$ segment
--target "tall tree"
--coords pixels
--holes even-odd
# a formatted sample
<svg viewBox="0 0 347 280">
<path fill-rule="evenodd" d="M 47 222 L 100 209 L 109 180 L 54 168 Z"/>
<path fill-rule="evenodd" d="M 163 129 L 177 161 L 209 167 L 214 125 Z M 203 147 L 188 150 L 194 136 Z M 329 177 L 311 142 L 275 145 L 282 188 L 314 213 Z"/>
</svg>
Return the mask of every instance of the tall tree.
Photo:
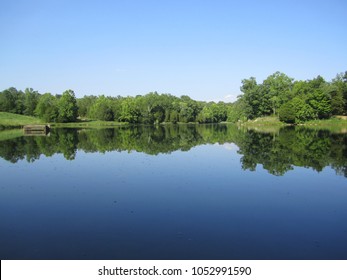
<svg viewBox="0 0 347 280">
<path fill-rule="evenodd" d="M 256 77 L 251 77 L 248 79 L 243 79 L 242 81 L 242 85 L 240 89 L 243 93 L 243 94 L 240 98 L 244 100 L 245 106 L 245 114 L 247 118 L 252 119 L 256 117 L 258 117 L 262 115 L 261 108 L 261 103 L 260 88 L 256 81 Z"/>
<path fill-rule="evenodd" d="M 19 114 L 23 114 L 24 108 L 24 95 L 22 91 L 18 91 L 16 88 L 12 87 L 7 89 L 0 93 L 0 111 L 14 113 Z"/>
<path fill-rule="evenodd" d="M 310 92 L 307 97 L 308 104 L 314 109 L 315 113 L 319 119 L 327 118 L 330 117 L 331 113 L 331 99 L 328 93 L 325 89 L 326 89 L 326 83 L 324 79 L 320 76 L 318 76 L 318 77 L 314 79 L 309 81 L 310 91 Z"/>
<path fill-rule="evenodd" d="M 72 122 L 76 121 L 78 114 L 78 110 L 77 103 L 74 92 L 71 90 L 66 90 L 59 99 L 57 104 L 58 108 L 58 121 L 61 122 Z"/>
<path fill-rule="evenodd" d="M 112 103 L 110 99 L 108 99 L 103 95 L 96 100 L 91 108 L 90 113 L 92 117 L 98 120 L 107 121 L 113 121 L 114 119 L 114 114 L 112 110 Z"/>
<path fill-rule="evenodd" d="M 57 98 L 49 93 L 46 93 L 41 96 L 36 107 L 35 111 L 35 115 L 47 122 L 52 122 L 50 121 L 56 122 L 58 117 L 58 108 L 57 104 L 58 102 Z"/>
<path fill-rule="evenodd" d="M 35 91 L 31 88 L 26 88 L 24 92 L 24 115 L 26 115 L 33 116 L 35 112 L 35 109 L 38 103 L 40 96 L 40 94 L 36 91 Z"/>
<path fill-rule="evenodd" d="M 92 106 L 95 102 L 97 99 L 97 97 L 92 95 L 90 96 L 85 96 L 82 98 L 78 98 L 77 101 L 78 111 L 78 115 L 81 117 L 90 117 L 90 111 Z"/>
<path fill-rule="evenodd" d="M 276 114 L 277 109 L 283 104 L 287 102 L 291 97 L 291 91 L 293 84 L 293 78 L 288 77 L 286 74 L 277 71 L 273 74 L 267 77 L 267 79 L 263 81 L 263 87 L 264 87 L 263 91 L 266 96 L 264 100 L 266 100 L 268 105 L 272 109 L 266 108 L 266 112 L 271 110 L 271 113 Z"/>
<path fill-rule="evenodd" d="M 120 110 L 120 114 L 119 121 L 126 122 L 134 123 L 138 122 L 139 116 L 140 114 L 137 102 L 136 103 L 135 98 L 131 97 L 128 97 L 121 100 Z"/>
<path fill-rule="evenodd" d="M 330 91 L 331 96 L 331 100 L 332 114 L 337 115 L 347 114 L 347 70 L 345 73 L 341 73 L 336 76 L 332 81 Z"/>
</svg>

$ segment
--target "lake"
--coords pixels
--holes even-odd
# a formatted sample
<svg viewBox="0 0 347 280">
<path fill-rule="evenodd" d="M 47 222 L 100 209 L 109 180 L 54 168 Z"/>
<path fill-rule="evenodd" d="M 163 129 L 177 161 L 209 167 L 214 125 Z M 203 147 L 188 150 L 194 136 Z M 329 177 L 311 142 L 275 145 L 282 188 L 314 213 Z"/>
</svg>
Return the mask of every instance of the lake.
<svg viewBox="0 0 347 280">
<path fill-rule="evenodd" d="M 237 259 L 347 259 L 347 134 L 293 127 L 270 132 L 259 132 L 243 129 L 230 125 L 174 125 L 170 126 L 140 126 L 103 129 L 52 129 L 49 136 L 25 136 L 13 137 L 0 141 L 0 259 Z"/>
</svg>

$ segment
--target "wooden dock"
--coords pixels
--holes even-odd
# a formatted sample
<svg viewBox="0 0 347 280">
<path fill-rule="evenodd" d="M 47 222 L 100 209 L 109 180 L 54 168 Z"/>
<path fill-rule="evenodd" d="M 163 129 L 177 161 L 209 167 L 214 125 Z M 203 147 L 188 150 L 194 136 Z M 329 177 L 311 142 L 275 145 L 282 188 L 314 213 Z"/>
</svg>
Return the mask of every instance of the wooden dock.
<svg viewBox="0 0 347 280">
<path fill-rule="evenodd" d="M 27 125 L 23 127 L 24 133 L 24 135 L 44 135 L 44 136 L 48 134 L 50 130 L 50 126 L 48 125 Z"/>
</svg>

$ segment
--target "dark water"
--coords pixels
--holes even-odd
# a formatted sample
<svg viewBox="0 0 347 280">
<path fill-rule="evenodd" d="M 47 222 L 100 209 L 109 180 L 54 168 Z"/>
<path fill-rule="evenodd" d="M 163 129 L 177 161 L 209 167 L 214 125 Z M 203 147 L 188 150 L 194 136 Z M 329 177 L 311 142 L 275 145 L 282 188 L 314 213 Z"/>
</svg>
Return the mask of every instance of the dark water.
<svg viewBox="0 0 347 280">
<path fill-rule="evenodd" d="M 285 129 L 275 133 L 259 133 L 252 131 L 242 131 L 233 126 L 189 126 L 143 127 L 92 130 L 58 129 L 52 131 L 49 137 L 20 137 L 0 142 L 0 259 L 347 259 L 347 135 L 303 129 Z"/>
</svg>

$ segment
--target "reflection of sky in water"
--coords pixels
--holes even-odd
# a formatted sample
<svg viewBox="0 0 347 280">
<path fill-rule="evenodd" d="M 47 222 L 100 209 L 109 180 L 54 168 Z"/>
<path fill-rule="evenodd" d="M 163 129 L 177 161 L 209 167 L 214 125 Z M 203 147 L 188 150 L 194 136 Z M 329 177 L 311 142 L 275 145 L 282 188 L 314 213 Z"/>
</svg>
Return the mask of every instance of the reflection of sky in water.
<svg viewBox="0 0 347 280">
<path fill-rule="evenodd" d="M 230 150 L 238 150 L 238 147 L 233 143 L 225 143 L 222 145 L 225 149 Z M 218 145 L 217 143 L 216 145 Z"/>
<path fill-rule="evenodd" d="M 327 166 L 320 174 L 310 169 L 296 167 L 282 176 L 273 176 L 259 165 L 255 172 L 242 170 L 237 146 L 233 144 L 196 146 L 187 152 L 176 151 L 171 153 L 153 156 L 135 152 L 108 152 L 104 154 L 78 151 L 74 161 L 66 161 L 62 155 L 43 156 L 32 164 L 23 161 L 13 164 L 0 159 L 1 186 L 0 191 L 0 259 L 14 258 L 101 259 L 184 259 L 188 258 L 223 259 L 291 259 L 332 259 L 347 258 L 347 190 L 344 176 L 335 176 L 335 172 Z"/>
</svg>

